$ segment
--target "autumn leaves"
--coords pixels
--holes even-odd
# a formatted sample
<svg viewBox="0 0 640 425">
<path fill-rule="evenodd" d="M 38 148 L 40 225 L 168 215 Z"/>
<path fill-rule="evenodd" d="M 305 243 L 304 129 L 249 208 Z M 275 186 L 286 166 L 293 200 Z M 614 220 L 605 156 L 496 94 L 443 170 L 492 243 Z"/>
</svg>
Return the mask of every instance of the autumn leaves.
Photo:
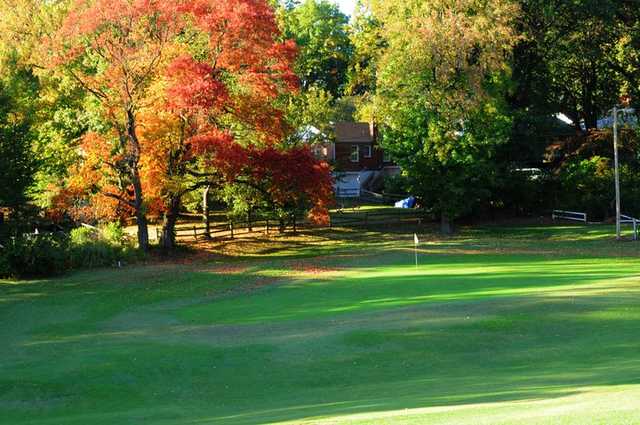
<svg viewBox="0 0 640 425">
<path fill-rule="evenodd" d="M 296 49 L 293 43 L 282 40 L 273 10 L 266 0 L 190 1 L 169 2 L 142 0 L 81 0 L 73 4 L 58 32 L 52 37 L 55 55 L 49 64 L 59 72 L 71 76 L 92 99 L 98 124 L 85 137 L 82 146 L 82 161 L 74 166 L 67 185 L 60 193 L 61 205 L 85 204 L 94 206 L 88 210 L 100 219 L 135 213 L 138 224 L 138 243 L 144 250 L 148 245 L 146 218 L 150 212 L 164 214 L 167 226 L 174 226 L 175 220 L 167 219 L 179 213 L 181 197 L 203 186 L 247 185 L 261 199 L 259 203 L 282 215 L 293 209 L 313 209 L 315 218 L 321 220 L 331 197 L 331 180 L 328 166 L 316 161 L 307 148 L 285 146 L 283 140 L 291 131 L 284 116 L 282 99 L 296 91 L 297 79 L 292 69 Z M 172 235 L 174 230 L 168 227 L 163 234 Z M 173 239 L 164 243 L 171 248 Z"/>
</svg>

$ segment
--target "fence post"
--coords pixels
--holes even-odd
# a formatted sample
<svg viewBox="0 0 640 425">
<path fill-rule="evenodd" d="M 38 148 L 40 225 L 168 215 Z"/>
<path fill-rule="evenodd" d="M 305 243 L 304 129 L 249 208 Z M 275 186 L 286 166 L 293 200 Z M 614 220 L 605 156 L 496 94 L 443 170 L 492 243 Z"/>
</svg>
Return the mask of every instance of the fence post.
<svg viewBox="0 0 640 425">
<path fill-rule="evenodd" d="M 233 220 L 230 220 L 229 227 L 230 227 L 231 239 L 234 239 L 234 225 Z"/>
<path fill-rule="evenodd" d="M 269 219 L 267 219 L 266 222 L 266 232 L 265 230 L 266 235 L 269 235 Z"/>
<path fill-rule="evenodd" d="M 293 214 L 293 231 L 294 235 L 297 234 L 297 227 L 296 216 L 297 215 Z"/>
<path fill-rule="evenodd" d="M 197 231 L 196 226 L 193 226 L 194 238 L 196 242 L 197 240 Z"/>
</svg>

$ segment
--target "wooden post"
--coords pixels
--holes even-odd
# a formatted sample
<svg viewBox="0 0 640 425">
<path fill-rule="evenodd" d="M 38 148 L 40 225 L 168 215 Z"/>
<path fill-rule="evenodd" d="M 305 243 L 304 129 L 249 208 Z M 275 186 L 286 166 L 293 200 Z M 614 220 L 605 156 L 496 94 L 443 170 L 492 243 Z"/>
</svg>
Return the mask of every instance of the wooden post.
<svg viewBox="0 0 640 425">
<path fill-rule="evenodd" d="M 614 165 L 615 198 L 616 216 L 616 240 L 621 240 L 621 213 L 620 190 L 619 162 L 618 147 L 618 110 L 617 106 L 614 106 L 613 111 L 613 119 Z"/>
<path fill-rule="evenodd" d="M 210 222 L 210 215 L 208 199 L 208 195 L 210 190 L 210 186 L 206 186 L 203 191 L 202 205 L 203 211 L 203 219 L 205 226 L 205 239 L 211 239 Z"/>
<path fill-rule="evenodd" d="M 230 227 L 231 239 L 235 238 L 234 237 L 234 225 L 233 220 L 231 220 L 229 225 Z"/>
<path fill-rule="evenodd" d="M 297 227 L 296 216 L 294 213 L 292 218 L 293 224 L 293 231 L 294 235 L 297 234 Z"/>
<path fill-rule="evenodd" d="M 266 222 L 266 235 L 269 235 L 269 219 L 267 219 Z"/>
<path fill-rule="evenodd" d="M 196 226 L 193 226 L 194 237 L 195 241 L 199 240 L 197 238 L 197 231 Z"/>
</svg>

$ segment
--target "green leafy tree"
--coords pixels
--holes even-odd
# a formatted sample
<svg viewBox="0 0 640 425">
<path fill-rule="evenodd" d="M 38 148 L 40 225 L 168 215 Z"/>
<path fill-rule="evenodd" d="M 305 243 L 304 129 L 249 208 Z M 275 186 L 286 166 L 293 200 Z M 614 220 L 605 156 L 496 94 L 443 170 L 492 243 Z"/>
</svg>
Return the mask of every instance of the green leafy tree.
<svg viewBox="0 0 640 425">
<path fill-rule="evenodd" d="M 614 50 L 609 52 L 609 56 L 613 65 L 614 70 L 622 77 L 622 87 L 621 91 L 623 95 L 627 95 L 631 97 L 631 104 L 635 107 L 636 111 L 640 111 L 640 8 L 636 2 L 628 0 L 618 3 L 619 13 L 618 36 Z"/>
<path fill-rule="evenodd" d="M 380 32 L 381 30 L 380 23 L 371 12 L 366 4 L 359 0 L 356 5 L 356 10 L 350 26 L 350 39 L 353 46 L 353 53 L 351 62 L 349 67 L 347 93 L 351 95 L 366 97 L 375 92 L 376 76 L 376 65 L 380 55 L 384 50 L 385 42 Z"/>
<path fill-rule="evenodd" d="M 569 2 L 558 0 L 519 0 L 522 11 L 518 24 L 523 36 L 515 50 L 514 61 L 514 79 L 517 83 L 513 103 L 516 109 L 527 112 L 530 125 L 540 124 L 540 116 L 561 112 L 572 120 L 576 131 L 588 131 L 597 128 L 597 121 L 618 101 L 620 96 L 629 94 L 636 98 L 640 95 L 640 9 L 637 2 L 632 0 L 580 0 Z"/>
<path fill-rule="evenodd" d="M 17 72 L 0 80 L 0 189 L 0 207 L 7 207 L 13 209 L 24 207 L 28 199 L 28 189 L 32 183 L 36 165 L 31 150 L 33 139 L 31 116 L 33 112 L 30 108 L 29 96 L 37 91 L 37 80 L 26 70 L 17 70 Z"/>
<path fill-rule="evenodd" d="M 331 138 L 333 131 L 333 123 L 338 120 L 344 120 L 340 113 L 339 104 L 328 91 L 317 87 L 312 87 L 307 90 L 287 96 L 286 119 L 290 126 L 298 131 L 290 132 L 286 139 L 286 144 L 290 146 L 299 145 L 305 143 L 311 145 L 324 143 Z"/>
<path fill-rule="evenodd" d="M 67 174 L 68 170 L 77 159 L 77 140 L 87 128 L 97 124 L 94 106 L 89 103 L 70 78 L 54 74 L 44 67 L 48 55 L 46 43 L 42 43 L 43 38 L 51 35 L 59 28 L 70 0 L 59 0 L 43 2 L 35 0 L 0 0 L 0 76 L 6 80 L 19 73 L 29 77 L 25 81 L 29 81 L 29 89 L 23 88 L 16 93 L 20 100 L 22 110 L 29 110 L 32 155 L 36 160 L 38 166 L 34 171 L 33 182 L 28 191 L 33 202 L 40 207 L 46 209 L 62 184 L 62 180 Z"/>
<path fill-rule="evenodd" d="M 383 128 L 383 145 L 403 168 L 409 179 L 414 193 L 420 196 L 425 205 L 441 217 L 442 232 L 451 233 L 451 221 L 463 214 L 490 194 L 490 181 L 495 167 L 492 160 L 494 148 L 507 140 L 511 123 L 504 100 L 509 74 L 508 53 L 517 38 L 512 24 L 519 10 L 509 1 L 487 2 L 476 0 L 466 0 L 453 3 L 445 0 L 416 0 L 399 2 L 372 1 L 372 11 L 383 27 L 381 33 L 388 46 L 379 61 L 374 111 Z"/>
<path fill-rule="evenodd" d="M 326 0 L 305 0 L 300 4 L 287 3 L 283 12 L 284 32 L 285 38 L 295 40 L 299 48 L 299 54 L 296 65 L 296 72 L 300 79 L 304 90 L 314 86 L 326 90 L 335 98 L 342 96 L 347 79 L 347 72 L 353 48 L 349 37 L 348 26 L 349 21 L 347 16 L 343 14 L 335 4 Z"/>
</svg>

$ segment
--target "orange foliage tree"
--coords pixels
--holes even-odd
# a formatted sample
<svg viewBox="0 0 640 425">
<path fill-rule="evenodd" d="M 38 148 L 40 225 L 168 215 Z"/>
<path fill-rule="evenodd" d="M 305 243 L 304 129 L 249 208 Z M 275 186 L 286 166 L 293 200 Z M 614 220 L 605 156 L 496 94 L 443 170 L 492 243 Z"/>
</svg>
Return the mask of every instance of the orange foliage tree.
<svg viewBox="0 0 640 425">
<path fill-rule="evenodd" d="M 287 149 L 279 144 L 290 131 L 280 105 L 281 97 L 296 90 L 298 80 L 292 71 L 296 48 L 292 42 L 282 42 L 274 13 L 267 0 L 206 0 L 166 2 L 144 0 L 79 0 L 72 8 L 57 42 L 64 54 L 58 55 L 57 64 L 97 98 L 109 128 L 100 135 L 88 134 L 83 145 L 84 162 L 74 171 L 88 177 L 83 180 L 93 202 L 116 201 L 108 204 L 113 212 L 133 210 L 138 220 L 139 244 L 144 248 L 148 243 L 146 213 L 155 212 L 163 215 L 163 243 L 168 249 L 174 245 L 174 228 L 184 194 L 202 187 L 237 183 L 248 184 L 272 182 L 271 187 L 263 190 L 276 204 L 300 203 L 303 197 L 313 207 L 314 217 L 318 217 L 330 198 L 330 174 L 327 166 L 317 162 L 305 149 Z M 289 170 L 297 163 L 309 169 L 294 178 Z M 72 194 L 80 191 L 72 185 L 68 185 Z M 258 180 L 258 170 L 264 177 Z"/>
<path fill-rule="evenodd" d="M 308 146 L 295 147 L 283 150 L 273 146 L 259 147 L 252 146 L 246 149 L 247 160 L 234 181 L 236 185 L 248 187 L 252 191 L 251 202 L 254 208 L 260 204 L 269 212 L 279 218 L 281 229 L 285 224 L 286 219 L 295 219 L 296 212 L 309 211 L 308 217 L 317 224 L 327 224 L 329 219 L 328 208 L 333 196 L 333 183 L 328 163 L 317 160 Z M 232 197 L 232 203 L 239 200 Z"/>
<path fill-rule="evenodd" d="M 119 157 L 117 161 L 104 157 L 104 166 L 112 167 L 134 192 L 132 197 L 108 191 L 104 192 L 108 196 L 128 205 L 134 210 L 137 220 L 139 245 L 143 250 L 148 248 L 148 233 L 144 195 L 140 175 L 140 160 L 142 155 L 138 132 L 138 114 L 146 101 L 151 83 L 161 73 L 166 61 L 166 53 L 184 29 L 184 17 L 176 2 L 137 0 L 77 0 L 71 6 L 62 26 L 56 34 L 48 40 L 52 53 L 51 64 L 71 76 L 87 91 L 93 94 L 99 105 L 103 117 L 110 127 L 109 142 L 111 146 L 110 153 Z"/>
</svg>

